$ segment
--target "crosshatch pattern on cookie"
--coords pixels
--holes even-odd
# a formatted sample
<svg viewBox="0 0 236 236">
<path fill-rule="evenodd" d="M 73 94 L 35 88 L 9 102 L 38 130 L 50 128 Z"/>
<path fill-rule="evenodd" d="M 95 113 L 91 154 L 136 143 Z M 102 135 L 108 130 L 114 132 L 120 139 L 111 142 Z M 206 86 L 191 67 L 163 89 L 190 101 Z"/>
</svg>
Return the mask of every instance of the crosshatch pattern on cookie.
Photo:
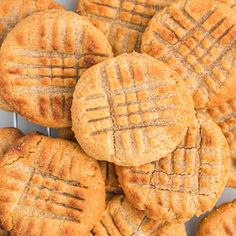
<svg viewBox="0 0 236 236">
<path fill-rule="evenodd" d="M 233 17 L 233 12 L 228 9 L 229 13 L 223 9 L 222 5 L 214 4 L 210 1 L 204 4 L 211 6 L 203 8 L 201 14 L 194 12 L 194 7 L 201 9 L 201 0 L 194 3 L 191 1 L 183 1 L 178 4 L 174 5 L 155 15 L 148 28 L 143 38 L 142 52 L 146 52 L 155 57 L 166 62 L 175 68 L 185 79 L 193 93 L 197 107 L 204 107 L 210 100 L 212 95 L 216 93 L 222 88 L 234 69 L 235 63 L 235 53 L 231 53 L 236 48 L 235 42 L 236 38 L 235 33 L 236 28 L 235 23 L 235 17 Z"/>
<path fill-rule="evenodd" d="M 236 209 L 236 200 L 231 201 L 233 202 L 228 202 L 223 204 L 219 206 L 207 215 L 205 217 L 201 222 L 198 227 L 197 235 L 199 236 L 212 235 L 235 235 L 236 233 L 235 225 Z M 215 222 L 218 222 L 217 227 L 213 227 L 214 224 L 215 226 Z"/>
<path fill-rule="evenodd" d="M 84 73 L 83 82 L 78 85 L 74 100 L 73 113 L 74 131 L 81 145 L 83 145 L 80 138 L 82 136 L 76 131 L 77 125 L 86 124 L 86 132 L 91 139 L 101 139 L 106 142 L 100 144 L 110 149 L 115 158 L 116 154 L 120 158 L 127 156 L 133 156 L 132 159 L 140 153 L 153 152 L 152 147 L 158 146 L 158 141 L 154 136 L 158 135 L 160 129 L 164 131 L 171 141 L 176 138 L 175 134 L 179 133 L 181 136 L 186 128 L 184 121 L 188 116 L 192 117 L 192 103 L 191 99 L 182 83 L 175 80 L 176 74 L 170 74 L 174 71 L 163 72 L 161 68 L 154 73 L 155 68 L 148 64 L 148 58 L 154 63 L 158 63 L 149 56 L 134 54 L 126 54 L 92 69 L 97 72 L 92 75 Z M 91 78 L 90 83 L 84 86 L 83 85 L 87 76 Z M 168 133 L 170 127 L 174 127 L 173 135 Z M 86 89 L 91 86 L 95 87 L 92 91 Z M 181 98 L 187 95 L 186 101 Z M 163 144 L 170 141 L 164 139 Z M 180 115 L 182 118 L 181 125 L 179 119 Z M 186 115 L 186 109 L 190 111 Z M 79 108 L 80 114 L 76 113 Z M 78 130 L 83 129 L 82 125 Z M 180 95 L 180 90 L 184 92 Z M 183 129 L 178 128 L 183 125 Z M 162 76 L 167 78 L 162 79 Z M 165 66 L 161 64 L 160 67 Z"/>
<path fill-rule="evenodd" d="M 105 0 L 107 1 L 99 0 L 80 0 L 78 7 L 78 13 L 84 15 L 88 16 L 90 20 L 94 23 L 94 25 L 104 32 L 112 46 L 113 46 L 114 52 L 117 55 L 127 52 L 138 51 L 140 50 L 141 42 L 141 37 L 151 18 L 152 18 L 156 11 L 159 11 L 172 2 L 171 0 L 164 1 L 132 0 Z"/>
<path fill-rule="evenodd" d="M 236 187 L 236 97 L 233 97 L 225 102 L 219 105 L 220 106 L 215 106 L 209 109 L 208 111 L 211 116 L 214 120 L 220 127 L 228 142 L 230 146 L 231 152 L 231 171 L 227 185 L 230 187 Z"/>
<path fill-rule="evenodd" d="M 215 137 L 213 133 L 217 127 L 212 127 L 213 122 L 202 124 L 195 122 L 188 130 L 183 142 L 179 145 L 175 151 L 158 161 L 138 167 L 117 167 L 117 172 L 121 186 L 130 202 L 137 208 L 141 210 L 145 210 L 150 218 L 158 218 L 170 221 L 176 220 L 181 222 L 191 218 L 195 214 L 199 215 L 213 207 L 219 196 L 219 192 L 223 191 L 222 186 L 222 181 L 226 182 L 225 174 L 228 170 L 225 166 L 228 157 L 226 141 L 223 136 Z M 220 130 L 218 130 L 217 135 L 219 134 Z M 136 201 L 131 200 L 136 198 Z M 218 144 L 217 150 L 215 149 Z"/>
<path fill-rule="evenodd" d="M 51 0 L 31 0 L 27 1 L 19 0 L 11 1 L 5 0 L 1 0 L 0 5 L 0 44 L 1 46 L 3 42 L 9 32 L 15 27 L 18 22 L 29 15 L 30 15 L 36 12 L 49 9 L 62 9 L 63 7 L 59 4 Z M 0 98 L 0 108 L 6 111 L 13 111 L 13 109 L 8 105 L 4 99 Z"/>
<path fill-rule="evenodd" d="M 33 21 L 38 26 L 29 33 L 29 37 L 20 31 L 20 24 L 10 36 L 9 41 L 12 37 L 16 42 L 16 46 L 8 45 L 9 43 L 4 44 L 7 49 L 3 49 L 5 61 L 2 66 L 5 73 L 3 85 L 11 86 L 11 93 L 8 99 L 13 106 L 17 103 L 18 112 L 23 113 L 27 118 L 34 119 L 35 122 L 50 126 L 69 126 L 71 122 L 70 110 L 73 92 L 76 84 L 82 73 L 88 68 L 112 56 L 111 48 L 103 35 L 85 20 L 73 13 L 66 13 L 62 11 L 50 11 L 33 15 L 30 21 L 26 19 L 23 28 L 30 27 L 31 21 Z M 25 110 L 34 104 L 34 110 L 31 115 Z M 98 37 L 104 38 L 100 44 Z M 10 80 L 12 85 L 8 84 Z"/>
<path fill-rule="evenodd" d="M 126 236 L 137 235 L 150 236 L 159 235 L 186 236 L 186 233 L 184 224 L 169 223 L 161 220 L 155 221 L 150 219 L 146 217 L 145 213 L 134 208 L 132 206 L 127 200 L 124 196 L 120 195 L 112 198 L 108 203 L 106 209 L 103 214 L 100 220 L 96 225 L 91 232 L 89 236 L 109 236 L 114 235 L 119 236 L 128 235 Z"/>
<path fill-rule="evenodd" d="M 99 172 L 99 165 L 83 153 L 76 144 L 67 141 L 48 138 L 40 135 L 34 136 L 23 137 L 23 143 L 12 149 L 7 153 L 8 157 L 15 159 L 17 161 L 11 161 L 4 159 L 4 163 L 1 161 L 1 171 L 5 177 L 0 183 L 0 187 L 2 190 L 0 194 L 0 211 L 4 216 L 1 221 L 5 229 L 23 235 L 32 232 L 43 233 L 48 227 L 52 228 L 50 235 L 62 235 L 66 232 L 84 233 L 88 232 L 99 217 L 102 212 L 105 199 L 105 190 L 101 172 Z M 98 205 L 90 203 L 96 199 Z M 91 217 L 91 206 L 92 210 L 93 217 Z M 13 221 L 9 221 L 11 217 Z"/>
</svg>

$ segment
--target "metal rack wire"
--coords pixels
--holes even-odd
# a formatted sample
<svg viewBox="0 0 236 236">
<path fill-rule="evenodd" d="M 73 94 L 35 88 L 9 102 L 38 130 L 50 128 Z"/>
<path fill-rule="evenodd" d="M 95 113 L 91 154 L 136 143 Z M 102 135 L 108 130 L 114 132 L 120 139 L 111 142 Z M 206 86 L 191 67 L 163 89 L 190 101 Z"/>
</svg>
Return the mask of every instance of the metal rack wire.
<svg viewBox="0 0 236 236">
<path fill-rule="evenodd" d="M 18 114 L 15 112 L 13 112 L 13 127 L 18 128 Z M 50 138 L 51 134 L 51 128 L 47 127 L 47 136 L 49 136 Z"/>
</svg>

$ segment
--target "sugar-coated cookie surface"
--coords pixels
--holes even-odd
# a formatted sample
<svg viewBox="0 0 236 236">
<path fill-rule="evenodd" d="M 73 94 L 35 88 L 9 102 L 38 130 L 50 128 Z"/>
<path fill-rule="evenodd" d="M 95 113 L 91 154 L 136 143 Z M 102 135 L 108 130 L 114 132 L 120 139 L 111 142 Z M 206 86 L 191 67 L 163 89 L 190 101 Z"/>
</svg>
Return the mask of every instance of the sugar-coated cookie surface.
<svg viewBox="0 0 236 236">
<path fill-rule="evenodd" d="M 189 87 L 193 96 L 196 108 L 207 108 L 219 94 L 223 94 L 228 97 L 228 92 L 236 83 L 235 79 L 236 75 L 236 14 L 231 8 L 217 1 L 211 0 L 181 0 L 164 9 L 156 14 L 152 19 L 142 38 L 142 44 L 141 51 L 161 60 L 167 63 L 178 72 L 185 81 L 187 86 Z"/>
<path fill-rule="evenodd" d="M 17 140 L 23 136 L 23 134 L 19 129 L 13 128 L 0 128 L 0 159 L 2 159 L 5 153 L 11 146 L 15 144 Z"/>
<path fill-rule="evenodd" d="M 111 47 L 103 34 L 99 31 L 89 22 L 75 13 L 61 10 L 51 10 L 34 14 L 21 21 L 8 35 L 1 48 L 1 58 L 0 65 L 1 71 L 0 82 L 1 88 L 0 92 L 2 96 L 14 109 L 17 112 L 32 122 L 45 126 L 58 128 L 71 126 L 71 115 L 70 111 L 73 91 L 76 84 L 80 76 L 87 68 L 112 56 L 112 51 Z"/>
<path fill-rule="evenodd" d="M 232 187 L 236 188 L 236 96 L 233 95 L 232 98 L 229 99 L 225 101 L 221 99 L 213 106 L 208 109 L 208 112 L 215 122 L 219 125 L 229 144 L 231 153 L 231 165 L 229 179 L 227 185 L 228 187 Z M 236 92 L 236 87 L 235 90 Z"/>
<path fill-rule="evenodd" d="M 144 32 L 150 20 L 156 12 L 171 4 L 174 0 L 106 0 L 78 0 L 78 13 L 85 16 L 100 30 L 105 34 L 113 48 L 114 54 L 117 55 L 124 53 L 130 53 L 134 51 L 140 51 L 142 33 Z"/>
<path fill-rule="evenodd" d="M 105 187 L 100 168 L 97 162 L 89 157 L 74 143 L 64 140 L 51 138 L 36 134 L 22 137 L 12 148 L 11 147 L 0 162 L 0 171 L 2 175 L 0 183 L 1 190 L 0 198 L 5 200 L 0 202 L 0 222 L 4 229 L 10 231 L 12 235 L 45 235 L 49 236 L 76 235 L 87 235 L 101 216 L 105 206 Z"/>
<path fill-rule="evenodd" d="M 131 53 L 133 54 L 124 54 L 94 66 L 85 72 L 78 83 L 75 90 L 72 108 L 72 128 L 79 143 L 86 153 L 92 157 L 99 160 L 105 160 L 120 165 L 140 165 L 159 159 L 168 153 L 174 150 L 181 141 L 189 125 L 192 121 L 194 117 L 193 101 L 188 90 L 179 76 L 172 70 L 164 64 L 145 54 Z"/>
<path fill-rule="evenodd" d="M 184 222 L 196 215 L 198 216 L 207 211 L 212 209 L 221 195 L 225 187 L 228 177 L 229 172 L 230 156 L 229 148 L 226 140 L 219 127 L 213 121 L 208 119 L 201 114 L 198 114 L 198 118 L 189 128 L 181 144 L 177 147 L 175 151 L 156 162 L 137 167 L 117 167 L 117 173 L 119 178 L 119 182 L 127 198 L 131 203 L 135 207 L 146 212 L 147 216 L 154 219 L 162 219 L 171 222 L 173 221 Z"/>
<path fill-rule="evenodd" d="M 152 220 L 147 218 L 144 212 L 138 210 L 132 207 L 131 205 L 124 196 L 115 196 L 109 201 L 101 219 L 96 225 L 91 232 L 89 236 L 130 236 L 134 235 L 151 236 L 186 236 L 185 224 L 179 224 L 175 223 L 171 224 L 161 220 L 157 221 Z"/>
<path fill-rule="evenodd" d="M 24 18 L 36 12 L 45 10 L 50 9 L 58 9 L 62 8 L 62 6 L 54 1 L 52 0 L 9 0 L 0 0 L 0 46 L 6 37 L 8 33 L 12 30 L 17 23 Z M 0 109 L 2 109 L 6 111 L 13 111 L 13 110 L 0 96 Z"/>
<path fill-rule="evenodd" d="M 214 210 L 205 217 L 200 224 L 198 229 L 197 236 L 235 236 L 236 234 L 236 200 L 232 202 L 225 203 L 221 205 L 215 210 Z"/>
</svg>

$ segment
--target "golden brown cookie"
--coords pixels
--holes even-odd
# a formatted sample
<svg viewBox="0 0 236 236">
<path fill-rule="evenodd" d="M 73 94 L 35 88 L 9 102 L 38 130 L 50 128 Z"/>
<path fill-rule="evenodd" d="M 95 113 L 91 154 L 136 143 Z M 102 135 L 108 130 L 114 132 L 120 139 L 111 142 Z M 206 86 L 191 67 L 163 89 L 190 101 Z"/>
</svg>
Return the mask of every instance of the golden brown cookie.
<svg viewBox="0 0 236 236">
<path fill-rule="evenodd" d="M 49 236 L 72 235 L 87 235 L 101 216 L 104 209 L 105 201 L 105 187 L 100 168 L 97 162 L 88 156 L 74 143 L 65 140 L 46 137 L 38 134 L 33 134 L 21 138 L 4 156 L 0 163 L 0 171 L 2 174 L 0 182 L 0 222 L 4 229 L 11 231 L 11 235 L 45 235 Z"/>
<path fill-rule="evenodd" d="M 116 172 L 116 168 L 114 164 L 105 161 L 101 161 L 99 162 L 102 172 L 103 178 L 105 181 L 106 191 L 109 195 L 109 193 L 117 194 L 122 192 L 122 190 L 119 185 L 118 178 Z"/>
<path fill-rule="evenodd" d="M 231 99 L 224 101 L 219 100 L 218 103 L 211 107 L 208 111 L 208 112 L 214 120 L 220 127 L 228 142 L 230 147 L 231 153 L 231 168 L 229 178 L 227 185 L 228 187 L 232 187 L 236 188 L 236 96 L 233 96 Z"/>
<path fill-rule="evenodd" d="M 218 95 L 223 93 L 225 97 L 233 85 L 236 85 L 236 29 L 236 17 L 235 13 L 232 9 L 221 3 L 213 0 L 182 0 L 157 13 L 150 22 L 149 26 L 143 35 L 142 42 L 142 47 L 141 51 L 146 53 L 162 61 L 166 62 L 180 74 L 190 89 L 193 96 L 196 108 L 207 108 L 214 100 Z"/>
<path fill-rule="evenodd" d="M 112 56 L 112 52 L 111 47 L 103 34 L 99 31 L 89 22 L 75 13 L 59 10 L 53 10 L 37 13 L 28 17 L 20 22 L 8 35 L 1 48 L 1 60 L 0 64 L 1 70 L 0 85 L 2 88 L 0 92 L 3 97 L 16 111 L 29 120 L 40 125 L 58 128 L 71 126 L 71 117 L 70 110 L 73 91 L 78 79 L 87 68 Z"/>
<path fill-rule="evenodd" d="M 153 219 L 162 219 L 171 222 L 176 220 L 178 222 L 184 222 L 196 215 L 198 216 L 213 207 L 218 199 L 221 195 L 225 187 L 228 177 L 230 160 L 229 159 L 230 154 L 227 142 L 219 127 L 211 120 L 198 113 L 198 118 L 189 128 L 181 144 L 177 147 L 175 151 L 158 161 L 138 167 L 117 167 L 117 173 L 120 184 L 127 198 L 131 203 L 135 207 L 146 212 L 147 216 Z"/>
<path fill-rule="evenodd" d="M 106 209 L 103 214 L 102 218 L 100 220 L 96 225 L 91 232 L 89 236 L 130 236 L 134 235 L 147 236 L 186 236 L 186 232 L 184 224 L 173 224 L 165 222 L 160 220 L 156 221 L 149 219 L 145 216 L 144 212 L 138 210 L 132 207 L 131 205 L 124 196 L 114 196 L 109 202 Z"/>
<path fill-rule="evenodd" d="M 17 140 L 23 136 L 23 133 L 19 130 L 15 128 L 0 128 L 0 159 L 2 159 L 5 153 Z"/>
<path fill-rule="evenodd" d="M 58 9 L 62 8 L 62 6 L 54 1 L 52 0 L 16 0 L 12 1 L 6 0 L 0 0 L 0 45 L 1 47 L 3 41 L 6 37 L 8 33 L 9 32 L 10 32 L 19 21 L 35 12 L 41 11 L 49 9 Z M 2 109 L 8 111 L 13 111 L 13 110 L 0 96 L 0 109 Z"/>
<path fill-rule="evenodd" d="M 73 130 L 78 142 L 88 155 L 99 160 L 105 160 L 120 165 L 141 165 L 160 158 L 173 150 L 181 141 L 190 123 L 192 122 L 194 115 L 193 103 L 192 98 L 180 77 L 172 70 L 164 64 L 145 54 L 131 53 L 133 54 L 124 54 L 113 59 L 108 60 L 93 67 L 86 71 L 82 76 L 75 90 L 72 109 Z"/>
<path fill-rule="evenodd" d="M 225 203 L 221 205 L 215 210 L 214 210 L 204 218 L 200 224 L 198 229 L 197 236 L 235 236 L 236 234 L 236 200 L 232 202 Z"/>
<path fill-rule="evenodd" d="M 150 20 L 156 12 L 171 4 L 174 0 L 162 0 L 164 1 L 156 0 L 89 0 L 79 0 L 78 7 L 78 13 L 81 15 L 87 16 L 90 21 L 100 30 L 105 34 L 113 48 L 114 54 L 117 55 L 124 53 L 129 53 L 135 51 L 140 51 L 141 41 L 141 37 L 147 26 Z"/>
</svg>

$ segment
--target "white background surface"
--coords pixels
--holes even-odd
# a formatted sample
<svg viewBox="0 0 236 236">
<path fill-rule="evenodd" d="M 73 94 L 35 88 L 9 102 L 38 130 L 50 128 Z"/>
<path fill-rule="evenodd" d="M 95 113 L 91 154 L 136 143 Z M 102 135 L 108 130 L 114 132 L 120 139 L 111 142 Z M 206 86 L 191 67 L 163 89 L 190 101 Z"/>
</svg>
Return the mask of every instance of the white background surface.
<svg viewBox="0 0 236 236">
<path fill-rule="evenodd" d="M 36 130 L 46 134 L 46 128 L 43 128 L 32 124 L 28 122 L 24 119 L 18 116 L 18 126 L 20 129 L 26 133 Z M 13 114 L 0 111 L 0 127 L 6 127 L 13 126 Z M 224 202 L 230 201 L 234 199 L 236 199 L 236 189 L 225 189 L 224 193 L 220 199 L 217 204 L 218 205 Z M 186 225 L 187 225 L 188 236 L 195 236 L 196 234 L 197 225 L 202 217 L 197 218 L 195 216 L 193 219 L 189 221 Z M 76 10 L 77 0 L 57 0 L 58 2 L 63 4 L 68 10 Z M 53 135 L 55 135 L 57 131 L 52 131 Z"/>
</svg>

